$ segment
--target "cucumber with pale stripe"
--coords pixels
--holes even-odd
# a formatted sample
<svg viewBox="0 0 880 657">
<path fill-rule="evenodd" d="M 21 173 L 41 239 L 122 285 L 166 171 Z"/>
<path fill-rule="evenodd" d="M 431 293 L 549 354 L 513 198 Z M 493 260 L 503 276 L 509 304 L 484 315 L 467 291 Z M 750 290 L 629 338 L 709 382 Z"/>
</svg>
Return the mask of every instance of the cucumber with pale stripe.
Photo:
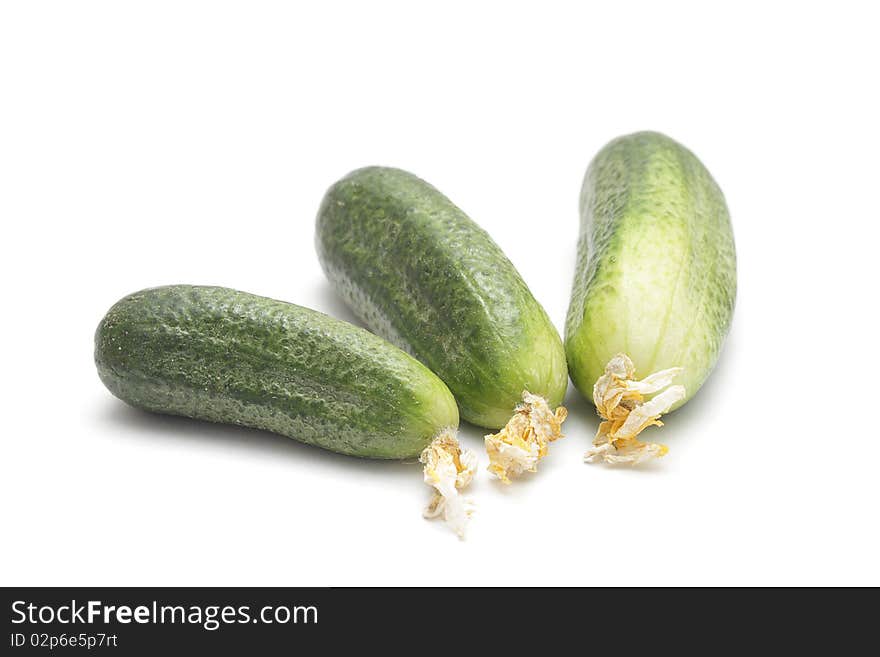
<svg viewBox="0 0 880 657">
<path fill-rule="evenodd" d="M 594 402 L 605 420 L 595 447 L 608 460 L 637 460 L 648 453 L 661 454 L 665 448 L 638 443 L 634 435 L 657 421 L 661 413 L 680 407 L 697 393 L 716 363 L 731 322 L 736 294 L 736 252 L 726 201 L 717 183 L 693 153 L 672 139 L 658 133 L 642 132 L 615 139 L 602 149 L 588 167 L 580 197 L 581 224 L 574 284 L 566 325 L 565 346 L 570 375 L 578 390 Z"/>
</svg>

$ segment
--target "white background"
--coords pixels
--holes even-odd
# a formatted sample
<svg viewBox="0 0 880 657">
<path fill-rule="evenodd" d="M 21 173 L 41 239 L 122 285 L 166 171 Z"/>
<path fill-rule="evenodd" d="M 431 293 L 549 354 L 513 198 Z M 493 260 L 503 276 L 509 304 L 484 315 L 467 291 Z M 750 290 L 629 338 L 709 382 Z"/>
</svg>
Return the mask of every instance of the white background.
<svg viewBox="0 0 880 657">
<path fill-rule="evenodd" d="M 603 3 L 446 3 L 381 3 L 67 2 L 5 2 L 0 9 L 0 220 L 2 224 L 3 322 L 0 582 L 7 585 L 880 584 L 877 302 L 880 156 L 877 17 L 866 3 Z M 290 301 L 352 319 L 325 281 L 313 251 L 313 219 L 325 188 L 350 170 L 370 163 L 403 167 L 434 183 L 496 238 L 561 330 L 572 280 L 580 180 L 590 158 L 610 138 L 643 128 L 663 131 L 694 150 L 724 188 L 732 214 L 739 258 L 739 292 L 733 327 L 719 365 L 703 391 L 654 435 L 670 445 L 669 457 L 647 468 L 617 469 L 581 463 L 597 423 L 593 409 L 570 390 L 566 438 L 555 444 L 539 472 L 504 489 L 482 471 L 471 492 L 479 507 L 465 542 L 419 514 L 429 495 L 418 466 L 357 460 L 324 452 L 270 434 L 145 414 L 128 408 L 103 389 L 92 363 L 92 332 L 109 305 L 131 291 L 172 282 L 223 285 Z M 479 449 L 481 431 L 464 425 L 462 442 Z"/>
</svg>

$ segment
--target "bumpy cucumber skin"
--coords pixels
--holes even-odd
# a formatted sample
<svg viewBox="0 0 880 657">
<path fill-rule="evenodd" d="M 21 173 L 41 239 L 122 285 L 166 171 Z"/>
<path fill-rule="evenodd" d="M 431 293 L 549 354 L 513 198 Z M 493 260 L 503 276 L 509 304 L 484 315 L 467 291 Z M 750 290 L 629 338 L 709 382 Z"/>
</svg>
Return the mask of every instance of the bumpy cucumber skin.
<svg viewBox="0 0 880 657">
<path fill-rule="evenodd" d="M 344 300 L 371 329 L 421 360 L 450 387 L 458 403 L 462 418 L 489 429 L 504 426 L 525 389 L 542 396 L 552 405 L 561 403 L 569 380 L 561 338 L 541 306 L 533 297 L 518 272 L 489 235 L 435 188 L 413 175 L 399 169 L 370 167 L 354 171 L 328 189 L 317 216 L 316 247 L 324 271 Z"/>
<path fill-rule="evenodd" d="M 111 308 L 100 323 L 95 336 L 95 360 L 100 378 L 112 393 L 129 404 L 150 411 L 264 429 L 336 452 L 362 457 L 405 459 L 416 458 L 441 428 L 458 426 L 458 413 L 453 397 L 441 380 L 418 361 L 369 332 L 310 309 L 225 288 L 179 285 L 144 290 L 123 298 Z"/>
<path fill-rule="evenodd" d="M 593 385 L 615 353 L 624 352 L 632 358 L 639 378 L 661 369 L 680 366 L 685 369 L 675 382 L 684 384 L 687 394 L 673 409 L 691 399 L 705 381 L 717 361 L 732 318 L 736 293 L 736 260 L 734 240 L 728 210 L 722 192 L 705 167 L 689 150 L 662 134 L 643 132 L 614 139 L 599 152 L 588 168 L 580 196 L 581 224 L 574 286 L 566 324 L 565 341 L 570 376 L 580 392 L 591 400 Z"/>
</svg>

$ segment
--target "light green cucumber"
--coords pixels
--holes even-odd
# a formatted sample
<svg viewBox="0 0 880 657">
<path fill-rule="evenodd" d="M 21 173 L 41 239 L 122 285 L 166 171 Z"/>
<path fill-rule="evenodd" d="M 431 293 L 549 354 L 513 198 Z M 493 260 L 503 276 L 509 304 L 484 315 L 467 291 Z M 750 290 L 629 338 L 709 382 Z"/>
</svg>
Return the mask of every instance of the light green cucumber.
<svg viewBox="0 0 880 657">
<path fill-rule="evenodd" d="M 689 150 L 662 134 L 643 132 L 614 139 L 597 154 L 587 170 L 580 197 L 581 224 L 575 278 L 565 331 L 565 347 L 571 378 L 581 393 L 592 400 L 594 386 L 615 354 L 626 354 L 635 365 L 636 379 L 667 368 L 682 368 L 675 378 L 686 390 L 671 409 L 681 406 L 696 394 L 716 363 L 731 322 L 736 292 L 736 262 L 734 240 L 724 195 L 707 170 Z"/>
<path fill-rule="evenodd" d="M 461 417 L 475 424 L 493 429 L 504 426 L 523 397 L 524 389 L 555 406 L 562 402 L 568 380 L 563 345 L 557 331 L 512 264 L 490 236 L 434 187 L 408 172 L 393 168 L 369 167 L 355 171 L 333 185 L 325 195 L 317 217 L 316 246 L 324 271 L 342 297 L 369 328 L 421 360 L 449 386 L 459 405 Z"/>
<path fill-rule="evenodd" d="M 113 394 L 133 406 L 151 411 L 267 430 L 333 451 L 356 456 L 392 459 L 414 459 L 442 430 L 456 428 L 459 420 L 455 400 L 441 380 L 415 359 L 370 332 L 300 306 L 219 287 L 176 285 L 143 290 L 118 301 L 100 322 L 95 337 L 95 360 L 100 378 Z"/>
</svg>

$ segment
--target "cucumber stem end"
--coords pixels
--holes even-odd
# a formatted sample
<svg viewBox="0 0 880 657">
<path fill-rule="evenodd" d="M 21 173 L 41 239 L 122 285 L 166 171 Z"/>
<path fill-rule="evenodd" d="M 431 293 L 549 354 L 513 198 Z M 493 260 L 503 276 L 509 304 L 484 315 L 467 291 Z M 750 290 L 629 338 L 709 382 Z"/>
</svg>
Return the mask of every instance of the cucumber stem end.
<svg viewBox="0 0 880 657">
<path fill-rule="evenodd" d="M 517 406 L 513 415 L 499 433 L 485 435 L 485 444 L 490 463 L 488 470 L 505 484 L 509 484 L 512 477 L 526 471 L 535 473 L 539 461 L 546 455 L 548 444 L 562 437 L 561 425 L 567 416 L 567 408 L 560 406 L 554 412 L 543 397 L 523 391 L 523 401 Z"/>
<path fill-rule="evenodd" d="M 683 385 L 672 385 L 672 381 L 684 368 L 676 367 L 656 372 L 641 380 L 634 380 L 635 368 L 631 359 L 623 353 L 614 356 L 605 367 L 604 373 L 596 382 L 593 389 L 593 398 L 599 415 L 602 419 L 592 446 L 583 457 L 586 462 L 594 462 L 600 459 L 607 463 L 624 463 L 635 464 L 647 459 L 663 457 L 669 449 L 663 444 L 642 442 L 636 437 L 649 426 L 664 426 L 659 417 L 685 396 L 686 392 Z M 645 402 L 645 395 L 655 395 Z"/>
<path fill-rule="evenodd" d="M 472 502 L 460 494 L 460 490 L 465 488 L 471 481 L 476 469 L 477 457 L 473 450 L 462 449 L 457 439 L 453 428 L 446 428 L 441 430 L 428 446 L 422 452 L 418 460 L 424 465 L 424 482 L 435 489 L 431 499 L 423 514 L 424 518 L 433 518 L 441 516 L 459 537 L 463 539 L 467 523 L 474 510 Z"/>
</svg>

